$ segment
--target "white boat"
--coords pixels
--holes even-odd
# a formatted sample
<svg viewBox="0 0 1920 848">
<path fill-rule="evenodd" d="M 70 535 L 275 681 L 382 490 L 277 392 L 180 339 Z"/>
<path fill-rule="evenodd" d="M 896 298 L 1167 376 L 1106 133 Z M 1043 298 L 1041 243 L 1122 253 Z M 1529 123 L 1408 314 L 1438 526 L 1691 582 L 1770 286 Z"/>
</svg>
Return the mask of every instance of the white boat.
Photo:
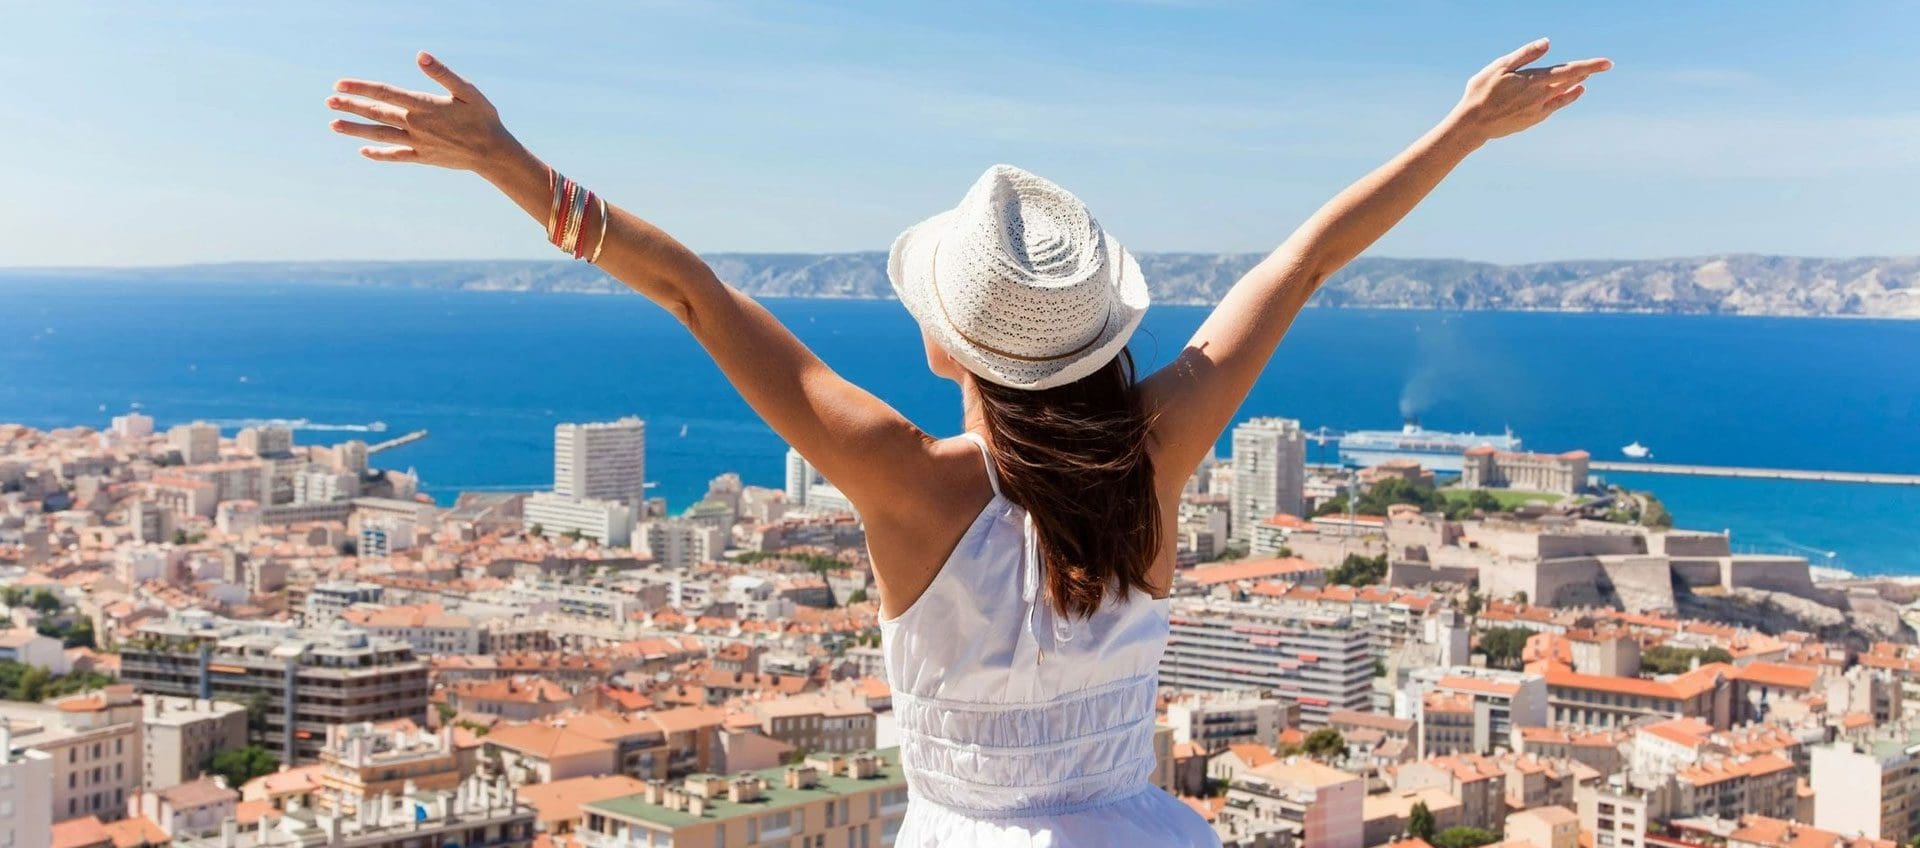
<svg viewBox="0 0 1920 848">
<path fill-rule="evenodd" d="M 1636 440 L 1631 444 L 1621 448 L 1621 452 L 1627 457 L 1635 459 L 1644 459 L 1653 456 L 1649 447 L 1643 445 Z"/>
</svg>

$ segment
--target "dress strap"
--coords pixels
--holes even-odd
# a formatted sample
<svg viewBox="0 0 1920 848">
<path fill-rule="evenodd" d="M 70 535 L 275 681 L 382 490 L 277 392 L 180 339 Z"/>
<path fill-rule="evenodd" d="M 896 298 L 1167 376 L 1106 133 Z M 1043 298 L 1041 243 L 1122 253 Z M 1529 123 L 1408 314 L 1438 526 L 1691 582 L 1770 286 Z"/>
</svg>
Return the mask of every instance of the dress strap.
<svg viewBox="0 0 1920 848">
<path fill-rule="evenodd" d="M 974 443 L 981 453 L 992 491 L 997 496 L 1002 496 L 997 471 L 984 439 L 978 434 L 971 431 L 961 433 L 962 438 Z"/>
</svg>

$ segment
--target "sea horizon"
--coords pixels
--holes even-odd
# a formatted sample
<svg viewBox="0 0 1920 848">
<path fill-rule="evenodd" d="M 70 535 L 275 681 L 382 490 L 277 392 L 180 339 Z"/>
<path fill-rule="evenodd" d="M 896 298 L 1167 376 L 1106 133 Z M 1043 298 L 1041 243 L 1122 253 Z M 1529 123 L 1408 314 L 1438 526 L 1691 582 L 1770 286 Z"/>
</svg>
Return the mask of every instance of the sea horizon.
<svg viewBox="0 0 1920 848">
<path fill-rule="evenodd" d="M 428 439 L 378 456 L 378 467 L 419 470 L 425 491 L 445 503 L 460 491 L 538 490 L 550 484 L 552 424 L 638 415 L 649 421 L 648 476 L 676 511 L 698 497 L 710 477 L 731 470 L 751 484 L 780 486 L 785 445 L 748 410 L 675 320 L 639 297 L 612 301 L 546 297 L 577 292 L 496 292 L 285 282 L 263 287 L 93 279 L 79 292 L 61 280 L 0 286 L 1 353 L 0 420 L 36 426 L 101 426 L 136 401 L 162 425 L 191 420 L 306 419 L 323 427 L 299 432 L 302 443 L 330 443 L 362 434 L 336 427 L 383 421 L 389 436 L 427 428 Z M 1529 450 L 1587 449 L 1598 459 L 1621 459 L 1618 447 L 1636 441 L 1652 446 L 1656 462 L 1848 471 L 1920 472 L 1920 449 L 1910 424 L 1920 416 L 1920 378 L 1895 366 L 1920 351 L 1920 324 L 1894 318 L 1837 324 L 1760 316 L 1323 307 L 1302 317 L 1238 418 L 1269 414 L 1300 418 L 1308 429 L 1392 429 L 1408 411 L 1434 429 L 1495 432 L 1511 424 Z M 1862 574 L 1920 574 L 1920 490 L 1905 487 L 1614 474 L 1605 479 L 1659 494 L 1683 528 L 1731 532 L 1735 549 L 1800 555 Z M 958 392 L 925 372 L 917 332 L 904 312 L 880 299 L 761 298 L 830 364 L 939 436 L 958 428 Z M 1144 371 L 1167 360 L 1206 313 L 1203 307 L 1164 304 L 1151 311 L 1133 345 Z M 1857 416 L 1833 432 L 1831 410 Z M 1879 452 L 1843 449 L 1848 435 Z"/>
</svg>

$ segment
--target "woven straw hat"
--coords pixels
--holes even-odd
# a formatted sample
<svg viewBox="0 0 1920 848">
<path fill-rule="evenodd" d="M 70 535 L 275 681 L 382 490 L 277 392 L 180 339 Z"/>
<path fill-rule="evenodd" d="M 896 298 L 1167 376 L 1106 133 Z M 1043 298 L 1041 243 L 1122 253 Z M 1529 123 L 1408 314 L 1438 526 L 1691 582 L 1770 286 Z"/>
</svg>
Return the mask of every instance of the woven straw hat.
<svg viewBox="0 0 1920 848">
<path fill-rule="evenodd" d="M 1064 385 L 1091 374 L 1117 356 L 1137 326 L 1150 300 L 1136 259 L 1101 228 L 1078 198 L 1051 182 L 1011 165 L 994 165 L 979 178 L 956 208 L 936 215 L 904 231 L 892 245 L 887 272 L 898 297 L 933 340 L 978 378 L 1013 388 L 1042 389 Z"/>
</svg>

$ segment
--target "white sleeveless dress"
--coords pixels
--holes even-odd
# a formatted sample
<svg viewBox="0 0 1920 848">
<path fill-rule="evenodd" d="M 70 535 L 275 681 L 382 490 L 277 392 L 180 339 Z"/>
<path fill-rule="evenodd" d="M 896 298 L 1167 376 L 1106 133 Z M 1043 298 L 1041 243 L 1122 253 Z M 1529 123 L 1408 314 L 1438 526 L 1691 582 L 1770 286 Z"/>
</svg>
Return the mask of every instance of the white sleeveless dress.
<svg viewBox="0 0 1920 848">
<path fill-rule="evenodd" d="M 1031 520 L 1003 496 L 983 439 L 965 433 L 980 449 L 995 493 L 920 598 L 898 617 L 883 621 L 884 655 L 901 740 L 900 758 L 909 786 L 909 805 L 895 846 L 1217 846 L 1220 840 L 1200 815 L 1149 782 L 1155 763 L 1153 743 L 1158 666 L 1169 634 L 1168 602 L 1135 591 L 1126 601 L 1110 599 L 1088 620 L 1057 618 L 1041 583 Z"/>
</svg>

